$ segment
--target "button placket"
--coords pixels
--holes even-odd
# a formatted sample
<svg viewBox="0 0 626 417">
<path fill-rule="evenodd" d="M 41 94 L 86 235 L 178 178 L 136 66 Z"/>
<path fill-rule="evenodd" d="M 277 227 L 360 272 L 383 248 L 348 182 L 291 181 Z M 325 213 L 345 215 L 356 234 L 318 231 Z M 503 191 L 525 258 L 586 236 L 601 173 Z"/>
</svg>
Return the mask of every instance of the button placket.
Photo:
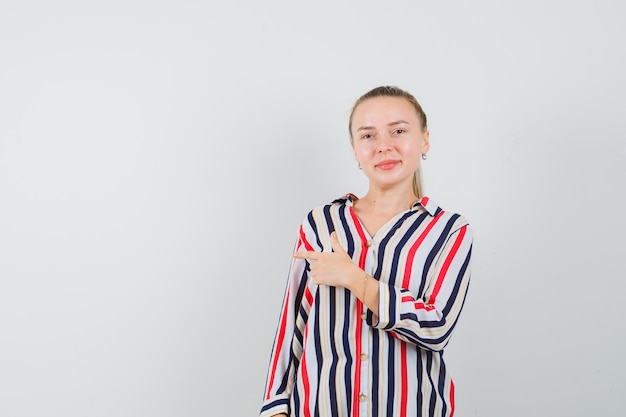
<svg viewBox="0 0 626 417">
<path fill-rule="evenodd" d="M 363 325 L 361 336 L 362 344 L 361 342 L 362 349 L 359 358 L 361 369 L 361 377 L 359 383 L 360 388 L 359 392 L 360 414 L 361 417 L 366 417 L 369 412 L 369 393 L 371 389 L 370 383 L 371 379 L 371 365 L 369 359 L 369 353 L 371 346 L 371 340 L 372 328 L 368 325 Z M 369 240 L 364 244 L 368 248 L 365 260 L 364 270 L 368 272 L 372 277 L 375 269 L 376 255 L 374 240 Z M 361 316 L 364 321 L 367 317 L 365 311 Z"/>
</svg>

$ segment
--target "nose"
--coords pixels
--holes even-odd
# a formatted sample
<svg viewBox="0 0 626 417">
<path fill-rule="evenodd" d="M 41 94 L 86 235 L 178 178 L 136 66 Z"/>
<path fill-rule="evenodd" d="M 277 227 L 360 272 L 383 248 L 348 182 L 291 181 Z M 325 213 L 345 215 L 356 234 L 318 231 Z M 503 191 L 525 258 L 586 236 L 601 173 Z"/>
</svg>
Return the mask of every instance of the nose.
<svg viewBox="0 0 626 417">
<path fill-rule="evenodd" d="M 380 153 L 386 152 L 390 150 L 391 150 L 391 138 L 387 135 L 383 134 L 379 136 L 378 147 L 377 151 Z"/>
</svg>

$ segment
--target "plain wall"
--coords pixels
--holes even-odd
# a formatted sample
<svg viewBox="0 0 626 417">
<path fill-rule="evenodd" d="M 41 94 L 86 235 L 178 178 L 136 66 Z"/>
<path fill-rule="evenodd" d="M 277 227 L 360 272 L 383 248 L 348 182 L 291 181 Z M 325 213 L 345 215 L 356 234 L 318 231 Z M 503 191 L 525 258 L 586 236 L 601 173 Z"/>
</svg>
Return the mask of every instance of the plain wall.
<svg viewBox="0 0 626 417">
<path fill-rule="evenodd" d="M 358 1 L 342 2 L 246 1 L 236 2 L 127 0 L 106 2 L 3 0 L 0 4 L 0 415 L 4 417 L 59 416 L 245 416 L 258 414 L 270 352 L 297 227 L 309 209 L 349 192 L 363 196 L 368 186 L 351 155 L 346 124 L 350 108 L 357 96 L 378 85 L 396 84 L 416 94 L 429 118 L 432 149 L 424 166 L 426 194 L 445 208 L 465 214 L 475 229 L 473 276 L 466 307 L 445 355 L 456 384 L 458 416 L 554 416 L 625 415 L 624 256 L 626 160 L 626 57 L 623 1 Z"/>
</svg>

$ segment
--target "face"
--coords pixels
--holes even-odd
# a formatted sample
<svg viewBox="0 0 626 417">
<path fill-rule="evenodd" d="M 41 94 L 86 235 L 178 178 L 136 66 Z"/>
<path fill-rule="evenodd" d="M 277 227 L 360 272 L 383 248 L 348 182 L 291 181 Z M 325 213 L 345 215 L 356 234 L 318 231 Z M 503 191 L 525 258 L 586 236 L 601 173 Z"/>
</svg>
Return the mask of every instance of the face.
<svg viewBox="0 0 626 417">
<path fill-rule="evenodd" d="M 421 155 L 427 153 L 429 146 L 429 132 L 423 130 L 416 111 L 412 104 L 404 98 L 396 97 L 377 97 L 363 101 L 357 106 L 353 115 L 351 130 L 355 158 L 372 185 L 385 189 L 397 187 L 411 187 L 414 173 L 419 166 Z"/>
</svg>

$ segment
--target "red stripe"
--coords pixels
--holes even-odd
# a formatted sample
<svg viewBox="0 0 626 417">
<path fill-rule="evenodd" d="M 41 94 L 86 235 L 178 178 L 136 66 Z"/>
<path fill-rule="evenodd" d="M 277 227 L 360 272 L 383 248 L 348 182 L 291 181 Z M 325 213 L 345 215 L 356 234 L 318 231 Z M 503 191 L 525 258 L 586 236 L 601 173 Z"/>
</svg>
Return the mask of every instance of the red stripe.
<svg viewBox="0 0 626 417">
<path fill-rule="evenodd" d="M 305 291 L 305 296 L 310 306 L 311 305 L 312 307 L 314 299 L 312 294 L 309 288 L 307 287 Z"/>
<path fill-rule="evenodd" d="M 301 360 L 303 384 L 304 384 L 304 404 L 303 408 L 305 417 L 310 417 L 309 400 L 310 402 L 310 387 L 307 367 L 306 364 L 306 349 L 303 349 L 303 354 Z M 313 247 L 308 241 L 305 234 L 302 225 L 300 228 L 300 239 L 304 245 L 307 251 L 314 251 Z M 305 291 L 305 296 L 310 305 L 313 303 L 313 297 L 308 287 L 307 287 Z M 303 343 L 305 345 L 308 338 L 308 320 L 305 326 L 305 333 Z"/>
<path fill-rule="evenodd" d="M 311 244 L 307 241 L 306 236 L 304 232 L 302 225 L 300 228 L 300 238 L 303 243 L 304 244 L 307 251 L 314 251 L 314 249 Z"/>
<path fill-rule="evenodd" d="M 301 360 L 303 384 L 304 386 L 304 404 L 303 408 L 305 417 L 310 417 L 310 410 L 309 406 L 310 398 L 310 387 L 307 367 L 306 364 L 306 349 L 304 349 L 303 354 Z M 302 243 L 307 251 L 314 251 L 313 246 L 309 243 L 307 239 L 304 231 L 302 225 L 300 227 L 300 239 Z M 308 287 L 307 287 L 305 291 L 305 297 L 311 306 L 313 302 L 313 297 Z M 305 327 L 305 333 L 303 342 L 304 346 L 308 337 L 308 321 Z"/>
<path fill-rule="evenodd" d="M 275 354 L 272 366 L 266 399 L 269 399 L 276 371 L 278 361 L 284 340 L 285 333 L 286 329 L 287 317 L 287 305 L 289 301 L 290 289 L 288 287 L 282 311 L 283 311 L 280 327 L 274 355 Z"/>
<path fill-rule="evenodd" d="M 450 396 L 450 402 L 451 410 L 450 417 L 453 417 L 455 409 L 455 400 L 454 393 L 455 395 L 454 384 L 452 380 L 451 379 Z"/>
<path fill-rule="evenodd" d="M 404 275 L 403 280 L 402 286 L 404 289 L 408 289 L 411 275 L 414 258 L 415 253 L 425 238 L 435 225 L 444 213 L 442 210 L 428 225 L 411 247 L 407 256 L 407 264 Z"/>
<path fill-rule="evenodd" d="M 425 196 L 420 200 L 420 204 L 424 207 L 428 204 L 429 198 L 430 197 Z"/>
<path fill-rule="evenodd" d="M 362 351 L 362 322 L 364 321 L 360 317 L 363 312 L 363 305 L 361 301 L 357 299 L 356 314 L 355 336 L 356 344 L 356 350 L 355 354 L 356 358 L 355 373 L 354 379 L 355 381 L 353 395 L 353 417 L 358 417 L 360 413 L 359 401 L 361 368 L 361 362 L 360 358 Z M 362 249 L 359 260 L 359 267 L 365 271 L 365 264 L 368 248 L 366 244 L 367 240 L 362 226 L 352 207 L 350 207 L 350 214 L 359 236 L 361 240 Z"/>
<path fill-rule="evenodd" d="M 409 295 L 408 295 L 401 297 L 401 302 L 413 302 L 415 301 L 413 297 Z"/>
<path fill-rule="evenodd" d="M 466 232 L 466 228 L 465 226 L 460 229 L 459 234 L 456 239 L 442 267 L 438 278 L 432 293 L 428 301 L 429 304 L 435 304 L 436 297 L 441 288 L 445 277 L 450 265 L 456 254 L 463 240 L 464 236 Z"/>
<path fill-rule="evenodd" d="M 308 373 L 306 363 L 306 350 L 305 348 L 301 359 L 302 371 L 302 375 L 304 387 L 304 404 L 303 408 L 305 417 L 310 417 L 309 403 L 310 399 L 310 389 Z M 304 344 L 308 338 L 308 321 L 305 329 L 305 333 Z"/>
<path fill-rule="evenodd" d="M 306 239 L 302 226 L 301 225 L 300 232 L 300 238 L 298 244 L 298 245 L 296 252 L 303 244 L 307 250 L 310 251 L 314 250 L 312 246 L 310 245 Z M 309 304 L 310 305 L 312 305 L 314 300 L 313 296 L 310 290 L 307 285 L 307 287 L 305 291 L 305 297 Z"/>
<path fill-rule="evenodd" d="M 362 330 L 362 320 L 360 316 L 363 310 L 362 307 L 362 303 L 357 299 L 357 309 L 356 311 L 357 317 L 355 329 L 356 349 L 355 356 L 356 356 L 355 377 L 355 381 L 353 397 L 353 416 L 358 417 L 360 412 L 359 402 L 360 386 L 361 364 L 361 360 L 360 358 L 362 350 L 361 332 Z"/>
<path fill-rule="evenodd" d="M 408 302 L 413 303 L 415 308 L 418 309 L 422 309 L 428 311 L 434 310 L 435 308 L 436 307 L 430 304 L 426 304 L 420 301 L 415 301 L 413 297 L 409 295 L 402 297 L 401 302 Z"/>
<path fill-rule="evenodd" d="M 434 310 L 435 308 L 435 306 L 428 304 L 430 305 L 427 305 L 422 302 L 416 302 L 414 305 L 416 309 L 422 309 L 428 311 Z"/>
<path fill-rule="evenodd" d="M 423 309 L 429 311 L 435 309 L 435 306 L 431 305 L 427 305 L 420 301 L 415 301 L 413 297 L 411 296 L 403 296 L 401 300 L 401 302 L 409 302 L 413 303 L 415 308 L 418 309 Z"/>
<path fill-rule="evenodd" d="M 353 207 L 350 207 L 350 214 L 356 227 L 359 236 L 361 240 L 363 249 L 360 256 L 359 262 L 359 266 L 363 269 L 365 268 L 365 262 L 367 251 L 367 245 L 366 247 L 367 238 L 365 235 L 363 228 L 360 221 L 354 212 Z"/>
<path fill-rule="evenodd" d="M 400 411 L 400 417 L 406 417 L 407 413 L 408 384 L 407 357 L 406 342 L 401 342 L 401 388 Z"/>
</svg>

